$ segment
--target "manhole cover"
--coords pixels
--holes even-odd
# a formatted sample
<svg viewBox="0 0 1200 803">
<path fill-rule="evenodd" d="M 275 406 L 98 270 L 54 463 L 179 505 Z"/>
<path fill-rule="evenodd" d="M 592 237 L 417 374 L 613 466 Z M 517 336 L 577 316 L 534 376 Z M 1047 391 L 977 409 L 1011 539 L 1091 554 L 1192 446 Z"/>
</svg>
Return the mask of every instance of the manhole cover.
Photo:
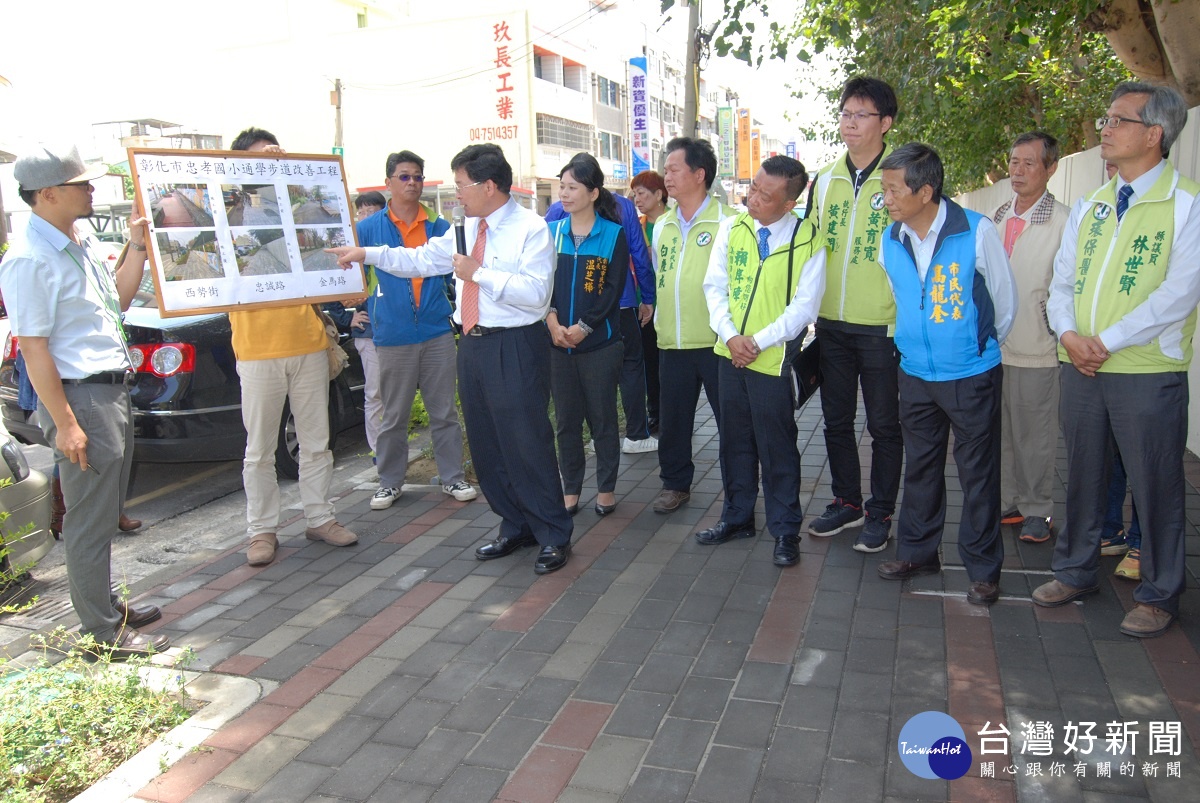
<svg viewBox="0 0 1200 803">
<path fill-rule="evenodd" d="M 28 600 L 37 595 L 38 602 L 27 611 L 5 617 L 4 623 L 10 626 L 38 630 L 51 626 L 53 622 L 69 613 L 72 609 L 68 581 L 65 577 L 54 581 L 48 582 L 32 579 L 24 582 L 21 599 Z"/>
</svg>

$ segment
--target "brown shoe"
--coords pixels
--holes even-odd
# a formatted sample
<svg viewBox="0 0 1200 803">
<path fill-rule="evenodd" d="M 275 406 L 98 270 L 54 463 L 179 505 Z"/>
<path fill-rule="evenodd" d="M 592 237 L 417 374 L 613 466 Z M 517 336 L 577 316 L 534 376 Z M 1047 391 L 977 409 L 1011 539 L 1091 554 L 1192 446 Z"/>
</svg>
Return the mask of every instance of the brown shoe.
<svg viewBox="0 0 1200 803">
<path fill-rule="evenodd" d="M 101 655 L 107 655 L 110 661 L 120 661 L 135 657 L 144 657 L 163 652 L 169 648 L 171 643 L 169 637 L 163 634 L 144 634 L 130 627 L 123 627 L 111 642 L 100 642 L 96 644 L 95 652 Z"/>
<path fill-rule="evenodd" d="M 1062 583 L 1056 579 L 1037 587 L 1032 594 L 1032 599 L 1035 604 L 1044 607 L 1057 607 L 1068 603 L 1086 595 L 1097 592 L 1100 587 L 1094 586 L 1083 588 L 1078 588 Z"/>
<path fill-rule="evenodd" d="M 118 600 L 114 605 L 114 609 L 121 618 L 123 627 L 137 629 L 156 621 L 162 617 L 161 609 L 157 606 L 149 604 L 140 606 Z"/>
<path fill-rule="evenodd" d="M 122 513 L 120 516 L 118 526 L 121 532 L 132 532 L 141 528 L 143 524 L 143 521 L 138 519 L 133 519 Z"/>
<path fill-rule="evenodd" d="M 1000 592 L 998 583 L 990 582 L 976 582 L 971 584 L 967 594 L 967 598 L 968 602 L 978 605 L 989 605 L 999 600 Z"/>
<path fill-rule="evenodd" d="M 357 543 L 358 537 L 335 520 L 331 520 L 318 527 L 311 527 L 306 529 L 306 537 L 310 540 L 321 540 L 333 546 L 348 546 Z"/>
<path fill-rule="evenodd" d="M 683 505 L 690 497 L 690 492 L 666 489 L 663 489 L 653 505 L 653 512 L 663 514 L 673 512 Z"/>
<path fill-rule="evenodd" d="M 277 537 L 275 533 L 258 533 L 252 537 L 247 553 L 247 563 L 252 566 L 262 566 L 271 563 L 275 557 L 277 546 Z"/>
<path fill-rule="evenodd" d="M 1173 623 L 1176 616 L 1162 609 L 1142 603 L 1136 603 L 1134 608 L 1125 616 L 1120 626 L 1120 631 L 1126 635 L 1141 638 L 1153 638 L 1164 634 Z"/>
</svg>

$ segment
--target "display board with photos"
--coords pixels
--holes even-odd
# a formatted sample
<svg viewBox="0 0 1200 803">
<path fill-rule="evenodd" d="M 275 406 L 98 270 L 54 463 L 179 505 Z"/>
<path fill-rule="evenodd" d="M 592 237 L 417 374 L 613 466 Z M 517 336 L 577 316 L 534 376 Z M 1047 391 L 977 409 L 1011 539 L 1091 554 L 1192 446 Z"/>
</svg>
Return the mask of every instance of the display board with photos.
<svg viewBox="0 0 1200 803">
<path fill-rule="evenodd" d="M 258 152 L 175 150 L 129 148 L 129 162 L 137 196 L 150 221 L 148 246 L 159 310 L 163 317 L 359 298 L 367 294 L 362 267 L 342 270 L 325 248 L 356 244 L 353 215 L 343 165 L 339 156 Z"/>
</svg>

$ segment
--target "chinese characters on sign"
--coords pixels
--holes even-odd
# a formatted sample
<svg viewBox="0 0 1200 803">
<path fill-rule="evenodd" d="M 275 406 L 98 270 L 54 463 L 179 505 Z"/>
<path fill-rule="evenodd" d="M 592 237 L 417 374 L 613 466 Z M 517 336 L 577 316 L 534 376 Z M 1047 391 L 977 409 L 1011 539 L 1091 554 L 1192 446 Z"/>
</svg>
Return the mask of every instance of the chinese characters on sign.
<svg viewBox="0 0 1200 803">
<path fill-rule="evenodd" d="M 138 197 L 150 220 L 149 254 L 160 312 L 164 317 L 292 303 L 310 303 L 365 295 L 362 269 L 343 271 L 325 249 L 353 243 L 352 219 L 342 164 L 337 156 L 289 155 L 274 157 L 261 153 L 130 149 L 129 160 Z"/>
<path fill-rule="evenodd" d="M 650 169 L 649 128 L 647 72 L 647 61 L 645 56 L 630 58 L 630 82 L 631 132 L 633 176 Z"/>
</svg>

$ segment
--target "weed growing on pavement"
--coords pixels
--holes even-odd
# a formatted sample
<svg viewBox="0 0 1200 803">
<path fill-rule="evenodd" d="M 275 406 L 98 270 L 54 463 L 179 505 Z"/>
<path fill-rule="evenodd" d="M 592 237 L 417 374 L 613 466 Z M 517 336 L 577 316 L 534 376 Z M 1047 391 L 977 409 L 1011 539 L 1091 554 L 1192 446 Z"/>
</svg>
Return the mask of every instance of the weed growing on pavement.
<svg viewBox="0 0 1200 803">
<path fill-rule="evenodd" d="M 35 524 L 31 522 L 15 530 L 10 530 L 8 522 L 11 516 L 8 511 L 0 510 L 0 529 L 3 533 L 0 543 L 0 614 L 15 614 L 25 612 L 34 606 L 38 600 L 37 596 L 25 600 L 21 599 L 24 590 L 21 586 L 27 578 L 29 566 L 14 565 L 8 558 L 11 551 L 7 541 L 17 542 L 35 529 Z M 0 483 L 0 488 L 8 487 L 13 482 L 8 478 L 4 478 Z"/>
<path fill-rule="evenodd" d="M 40 635 L 34 639 L 43 656 L 33 668 L 19 668 L 7 661 L 0 664 L 0 776 L 5 779 L 7 788 L 0 792 L 0 803 L 64 802 L 83 791 L 165 732 L 186 719 L 191 713 L 183 672 L 177 671 L 169 688 L 159 689 L 148 684 L 142 671 L 149 661 L 133 660 L 123 664 L 111 663 L 89 637 L 77 638 L 60 627 L 48 635 Z M 194 657 L 189 649 L 174 665 L 179 670 Z"/>
</svg>

